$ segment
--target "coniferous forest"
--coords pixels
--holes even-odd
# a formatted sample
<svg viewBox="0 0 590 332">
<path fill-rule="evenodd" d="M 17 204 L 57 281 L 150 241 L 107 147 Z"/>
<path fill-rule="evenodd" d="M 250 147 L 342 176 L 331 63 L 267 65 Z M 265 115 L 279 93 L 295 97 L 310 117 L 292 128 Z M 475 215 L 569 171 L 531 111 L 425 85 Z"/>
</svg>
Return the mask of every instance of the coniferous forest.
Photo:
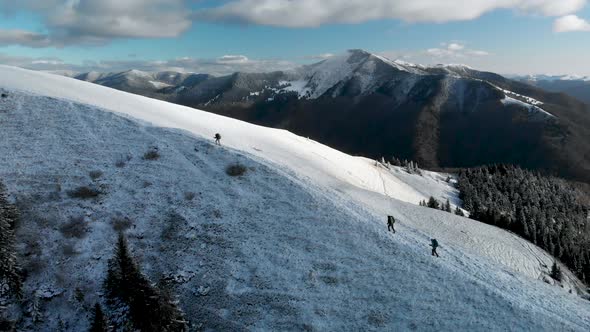
<svg viewBox="0 0 590 332">
<path fill-rule="evenodd" d="M 471 211 L 470 218 L 512 231 L 543 248 L 563 262 L 587 284 L 590 282 L 590 231 L 589 208 L 582 203 L 581 194 L 564 180 L 546 176 L 509 165 L 495 165 L 460 171 L 458 186 L 466 210 Z"/>
</svg>

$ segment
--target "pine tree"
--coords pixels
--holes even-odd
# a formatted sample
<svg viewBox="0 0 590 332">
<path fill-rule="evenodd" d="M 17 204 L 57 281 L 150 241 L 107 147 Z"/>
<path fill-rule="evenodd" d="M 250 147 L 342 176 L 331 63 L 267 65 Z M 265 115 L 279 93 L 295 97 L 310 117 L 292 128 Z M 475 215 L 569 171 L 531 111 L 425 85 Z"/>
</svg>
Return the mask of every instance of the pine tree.
<svg viewBox="0 0 590 332">
<path fill-rule="evenodd" d="M 444 207 L 444 211 L 449 212 L 447 213 L 452 213 L 452 210 L 451 205 L 449 199 L 447 199 L 445 204 Z"/>
<path fill-rule="evenodd" d="M 554 280 L 561 282 L 562 280 L 562 273 L 560 268 L 555 261 L 552 266 L 551 272 L 550 275 Z"/>
<path fill-rule="evenodd" d="M 109 303 L 113 305 L 122 302 L 129 307 L 130 318 L 134 327 L 145 332 L 151 332 L 186 331 L 186 323 L 182 312 L 167 295 L 151 284 L 141 271 L 130 254 L 127 242 L 124 236 L 120 233 L 117 244 L 114 257 L 109 262 L 105 287 Z"/>
<path fill-rule="evenodd" d="M 99 303 L 96 303 L 94 308 L 92 322 L 89 332 L 107 332 L 108 330 L 108 326 L 106 318 Z"/>
<path fill-rule="evenodd" d="M 43 322 L 43 314 L 41 311 L 40 305 L 39 298 L 36 294 L 32 299 L 29 308 L 29 312 L 33 323 Z"/>
<path fill-rule="evenodd" d="M 428 201 L 427 206 L 430 208 L 436 209 L 440 209 L 440 204 L 435 198 L 431 196 Z"/>
</svg>

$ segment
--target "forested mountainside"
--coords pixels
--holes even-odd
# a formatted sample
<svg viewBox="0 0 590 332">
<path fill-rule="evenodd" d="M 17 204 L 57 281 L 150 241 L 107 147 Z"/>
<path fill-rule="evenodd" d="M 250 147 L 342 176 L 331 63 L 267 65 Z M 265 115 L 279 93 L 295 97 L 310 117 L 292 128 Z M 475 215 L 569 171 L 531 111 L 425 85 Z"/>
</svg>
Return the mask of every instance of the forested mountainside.
<svg viewBox="0 0 590 332">
<path fill-rule="evenodd" d="M 582 203 L 580 199 L 581 194 L 564 181 L 559 179 L 548 177 L 516 167 L 508 165 L 496 165 L 460 171 L 458 185 L 465 209 L 471 212 L 471 218 L 512 231 L 546 250 L 570 267 L 572 271 L 588 284 L 590 279 L 590 207 Z"/>
</svg>

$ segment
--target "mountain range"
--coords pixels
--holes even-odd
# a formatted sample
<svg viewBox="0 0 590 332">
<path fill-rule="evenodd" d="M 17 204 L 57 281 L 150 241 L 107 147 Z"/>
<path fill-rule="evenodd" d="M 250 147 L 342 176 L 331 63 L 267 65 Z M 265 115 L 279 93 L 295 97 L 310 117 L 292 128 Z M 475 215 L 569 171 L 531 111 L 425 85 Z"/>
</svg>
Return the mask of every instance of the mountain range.
<svg viewBox="0 0 590 332">
<path fill-rule="evenodd" d="M 221 77 L 171 72 L 147 73 L 134 70 L 111 74 L 88 73 L 76 76 L 78 79 L 231 117 L 266 126 L 283 129 L 311 138 L 348 153 L 372 158 L 391 157 L 414 160 L 425 167 L 434 168 L 469 167 L 494 163 L 510 163 L 590 183 L 590 108 L 579 100 L 562 93 L 549 92 L 533 85 L 492 73 L 479 71 L 463 65 L 422 66 L 401 61 L 395 61 L 361 50 L 352 50 L 344 55 L 332 57 L 320 62 L 289 71 L 266 73 L 238 73 Z"/>
<path fill-rule="evenodd" d="M 590 105 L 590 76 L 574 75 L 527 75 L 525 76 L 514 76 L 512 78 L 543 89 L 548 91 L 565 93 L 578 99 Z"/>
</svg>

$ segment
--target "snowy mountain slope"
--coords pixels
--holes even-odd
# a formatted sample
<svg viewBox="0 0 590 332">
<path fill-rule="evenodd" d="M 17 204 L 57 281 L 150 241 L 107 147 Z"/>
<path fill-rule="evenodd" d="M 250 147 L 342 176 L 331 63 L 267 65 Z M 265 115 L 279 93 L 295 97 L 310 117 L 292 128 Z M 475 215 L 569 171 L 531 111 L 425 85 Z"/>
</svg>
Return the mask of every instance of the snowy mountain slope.
<svg viewBox="0 0 590 332">
<path fill-rule="evenodd" d="M 110 224 L 113 217 L 129 217 L 136 226 L 128 230 L 131 244 L 152 279 L 166 273 L 179 282 L 174 287 L 191 321 L 210 329 L 337 330 L 382 329 L 391 330 L 477 330 L 587 330 L 590 325 L 588 302 L 566 291 L 578 284 L 569 272 L 565 290 L 537 280 L 548 271 L 539 262 L 550 266 L 552 258 L 534 246 L 497 228 L 414 205 L 433 191 L 452 198 L 456 195 L 439 174 L 429 172 L 422 178 L 397 168 L 390 170 L 368 159 L 351 157 L 317 143 L 280 130 L 270 129 L 69 79 L 0 66 L 0 88 L 8 89 L 10 97 L 0 104 L 0 176 L 29 209 L 35 223 L 24 228 L 19 235 L 41 243 L 23 248 L 42 265 L 27 283 L 28 290 L 42 289 L 41 297 L 65 291 L 43 304 L 52 310 L 46 324 L 55 324 L 59 314 L 73 331 L 87 324 L 80 313 L 73 314 L 75 307 L 71 287 L 84 286 L 90 305 L 96 298 L 106 259 L 110 256 L 115 233 Z M 93 170 L 103 171 L 96 185 L 107 193 L 95 203 L 67 198 L 66 191 L 92 182 L 87 173 Z M 84 215 L 89 229 L 84 239 L 64 239 L 58 230 L 65 220 Z M 255 169 L 239 180 L 226 177 L 223 167 L 238 160 Z M 427 245 L 430 236 L 437 237 L 442 246 L 440 260 L 430 257 Z M 384 216 L 393 213 L 399 220 L 395 237 L 385 233 Z M 155 145 L 162 156 L 158 161 L 141 160 L 142 154 Z M 222 133 L 224 148 L 213 147 L 208 141 L 216 131 Z M 66 256 L 65 245 L 71 245 L 78 254 Z M 195 192 L 195 200 L 186 200 L 184 193 Z M 113 166 L 121 160 L 128 162 L 123 168 Z M 63 271 L 79 271 L 74 276 Z"/>
</svg>

